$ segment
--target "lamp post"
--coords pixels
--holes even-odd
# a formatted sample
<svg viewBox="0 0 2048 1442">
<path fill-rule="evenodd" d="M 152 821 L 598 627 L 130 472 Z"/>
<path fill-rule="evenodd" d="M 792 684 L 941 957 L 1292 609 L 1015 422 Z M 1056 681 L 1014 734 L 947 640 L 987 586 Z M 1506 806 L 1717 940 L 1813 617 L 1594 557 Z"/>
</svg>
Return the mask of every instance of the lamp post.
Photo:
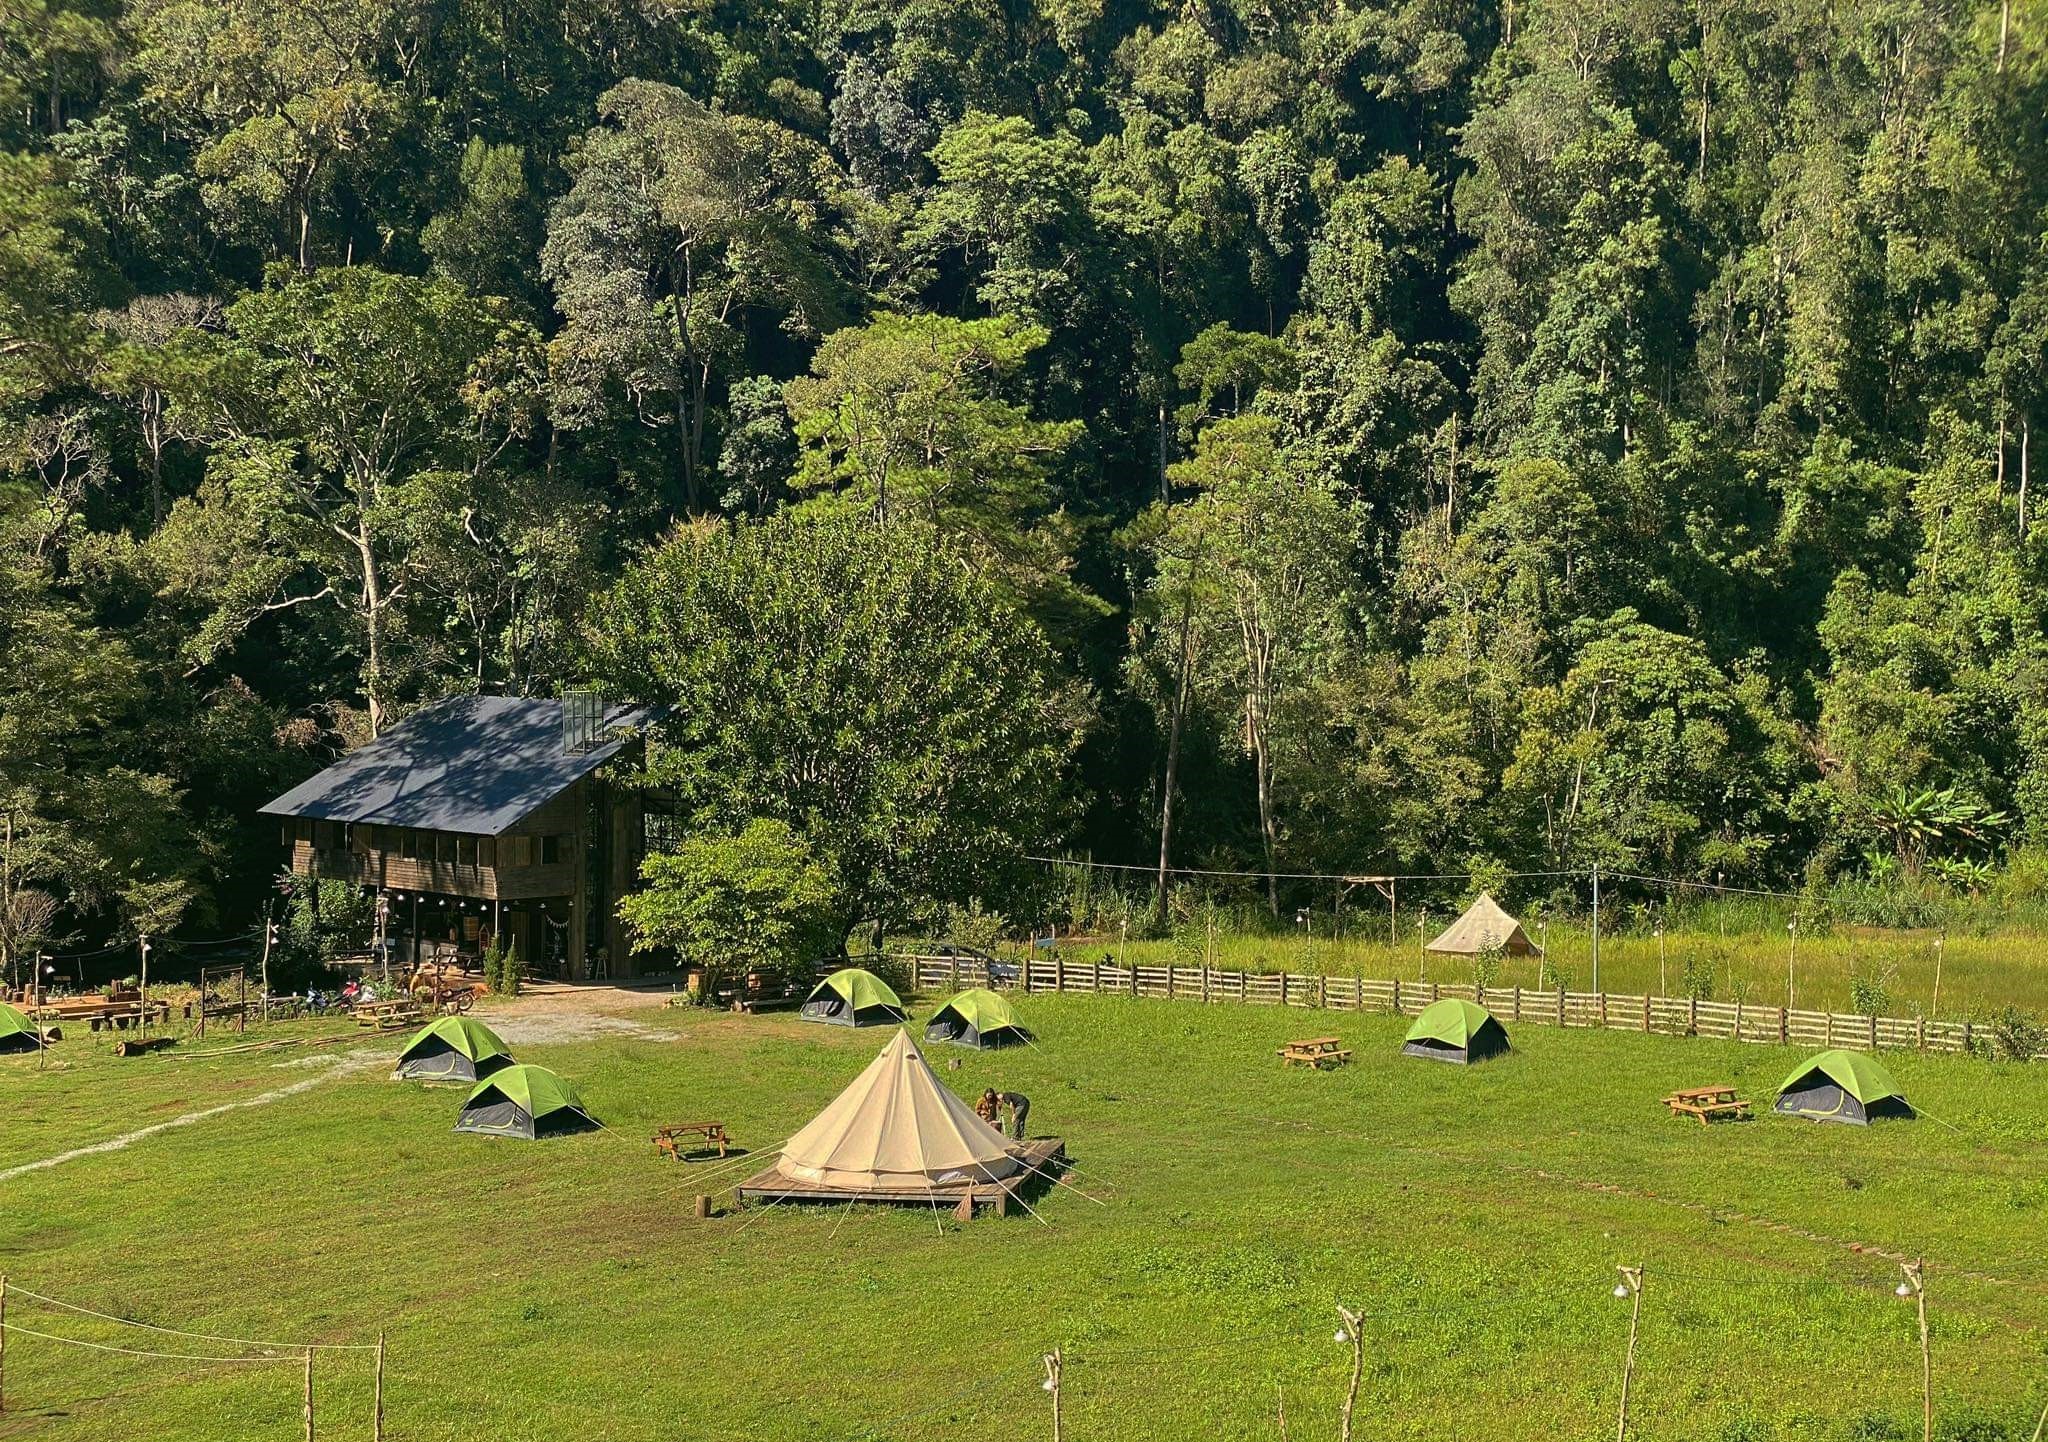
<svg viewBox="0 0 2048 1442">
<path fill-rule="evenodd" d="M 1056 1346 L 1053 1350 L 1042 1357 L 1046 1377 L 1041 1388 L 1051 1395 L 1052 1422 L 1052 1442 L 1062 1442 L 1062 1416 L 1061 1412 L 1062 1360 L 1060 1349 Z"/>
<path fill-rule="evenodd" d="M 1939 998 L 1943 963 L 1945 952 L 1945 928 L 1936 936 L 1932 944 L 1935 952 L 1936 962 L 1932 1001 L 1929 1013 L 1938 1018 Z"/>
<path fill-rule="evenodd" d="M 1912 1299 L 1916 1305 L 1922 1367 L 1923 1397 L 1923 1442 L 1932 1442 L 1931 1354 L 1927 1308 L 1924 1281 L 1924 1258 L 1901 1264 L 1904 1279 L 1894 1293 L 1902 1299 Z"/>
<path fill-rule="evenodd" d="M 1659 995 L 1668 995 L 1668 983 L 1664 931 L 1661 920 L 1655 925 L 1654 932 L 1659 950 L 1660 978 Z"/>
<path fill-rule="evenodd" d="M 1620 1442 L 1625 1442 L 1633 1371 L 1636 1355 L 1643 1281 L 1643 1267 L 1618 1266 L 1621 1280 L 1614 1289 L 1614 1297 L 1630 1299 L 1631 1306 L 1628 1341 L 1621 1387 L 1616 1439 Z"/>
<path fill-rule="evenodd" d="M 1351 1442 L 1353 1413 L 1361 1381 L 1363 1360 L 1362 1313 L 1350 1309 L 1340 1304 L 1337 1309 L 1342 1323 L 1334 1338 L 1339 1343 L 1348 1343 L 1352 1351 L 1352 1362 L 1347 1393 L 1341 1413 L 1340 1442 Z"/>
<path fill-rule="evenodd" d="M 1786 1011 L 1792 1010 L 1794 1001 L 1797 928 L 1797 915 L 1787 922 L 1788 942 L 1788 958 Z"/>
</svg>

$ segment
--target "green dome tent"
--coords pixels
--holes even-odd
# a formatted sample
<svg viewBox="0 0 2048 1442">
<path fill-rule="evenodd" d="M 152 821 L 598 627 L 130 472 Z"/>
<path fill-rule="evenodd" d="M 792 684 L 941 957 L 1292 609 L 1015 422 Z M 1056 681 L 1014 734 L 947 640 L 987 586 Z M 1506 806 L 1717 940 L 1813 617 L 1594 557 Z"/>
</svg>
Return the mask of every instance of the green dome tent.
<svg viewBox="0 0 2048 1442">
<path fill-rule="evenodd" d="M 926 1042 L 942 1042 L 982 1049 L 992 1049 L 1031 1041 L 1031 1033 L 1020 1025 L 1010 1004 L 998 994 L 985 988 L 970 988 L 953 997 L 931 1017 L 925 1032 Z"/>
<path fill-rule="evenodd" d="M 810 994 L 798 1014 L 802 1020 L 855 1027 L 899 1023 L 906 1019 L 906 1012 L 897 994 L 878 977 L 863 969 L 847 968 L 835 972 L 823 980 Z"/>
<path fill-rule="evenodd" d="M 1873 1117 L 1912 1118 L 1915 1114 L 1885 1068 L 1873 1056 L 1841 1050 L 1829 1050 L 1816 1055 L 1800 1065 L 1782 1084 L 1774 1108 L 1778 1113 L 1822 1121 L 1866 1126 Z"/>
<path fill-rule="evenodd" d="M 528 1139 L 592 1129 L 599 1124 L 586 1112 L 574 1088 L 560 1076 L 542 1067 L 512 1064 L 483 1081 L 468 1095 L 454 1130 L 489 1136 Z"/>
<path fill-rule="evenodd" d="M 438 1019 L 413 1036 L 400 1055 L 392 1079 L 475 1083 L 514 1062 L 511 1054 L 498 1035 L 480 1021 L 458 1016 Z"/>
<path fill-rule="evenodd" d="M 36 1051 L 42 1044 L 34 1025 L 23 1013 L 10 1006 L 0 1004 L 0 1053 Z"/>
<path fill-rule="evenodd" d="M 1454 999 L 1437 1000 L 1418 1015 L 1407 1034 L 1402 1054 L 1459 1064 L 1482 1060 L 1510 1049 L 1507 1032 L 1488 1010 L 1472 1002 Z"/>
</svg>

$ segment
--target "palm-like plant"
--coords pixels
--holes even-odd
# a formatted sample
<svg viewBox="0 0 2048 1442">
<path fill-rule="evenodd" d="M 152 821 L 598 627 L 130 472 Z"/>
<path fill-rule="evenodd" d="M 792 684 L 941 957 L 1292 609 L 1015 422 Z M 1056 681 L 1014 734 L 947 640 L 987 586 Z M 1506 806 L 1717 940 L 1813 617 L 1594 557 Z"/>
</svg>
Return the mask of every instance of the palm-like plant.
<svg viewBox="0 0 2048 1442">
<path fill-rule="evenodd" d="M 1900 785 L 1870 802 L 1870 822 L 1890 843 L 1902 867 L 1917 875 L 1932 857 L 1987 848 L 1995 842 L 1997 833 L 2010 824 L 2011 816 L 1951 787 L 1913 791 Z"/>
</svg>

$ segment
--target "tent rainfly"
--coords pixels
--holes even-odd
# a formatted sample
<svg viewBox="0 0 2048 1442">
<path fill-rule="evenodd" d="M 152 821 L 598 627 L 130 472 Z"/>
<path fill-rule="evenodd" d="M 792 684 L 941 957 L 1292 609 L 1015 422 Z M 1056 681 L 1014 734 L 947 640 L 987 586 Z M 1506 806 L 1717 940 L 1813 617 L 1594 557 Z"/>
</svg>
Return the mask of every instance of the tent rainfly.
<svg viewBox="0 0 2048 1442">
<path fill-rule="evenodd" d="M 1541 949 L 1531 942 L 1517 919 L 1508 913 L 1487 893 L 1482 892 L 1460 917 L 1428 944 L 1426 950 L 1433 953 L 1455 955 L 1477 955 L 1496 950 L 1524 956 L 1541 955 Z"/>
<path fill-rule="evenodd" d="M 941 1084 L 906 1032 L 900 1029 L 870 1065 L 819 1115 L 785 1143 L 775 1170 L 787 1177 L 853 1193 L 936 1187 L 999 1180 L 1017 1174 L 1022 1168 L 1009 1140 Z"/>
<path fill-rule="evenodd" d="M 953 997 L 931 1017 L 925 1031 L 925 1042 L 940 1042 L 981 1049 L 993 1049 L 1031 1041 L 1031 1033 L 1020 1025 L 1009 1002 L 998 994 L 985 988 L 970 988 Z"/>
<path fill-rule="evenodd" d="M 573 1087 L 556 1073 L 534 1065 L 510 1065 L 480 1083 L 467 1097 L 454 1130 L 488 1136 L 527 1139 L 593 1129 L 599 1124 L 587 1113 Z"/>
<path fill-rule="evenodd" d="M 42 1044 L 34 1024 L 21 1012 L 10 1006 L 0 1004 L 0 1053 L 36 1051 Z"/>
<path fill-rule="evenodd" d="M 1805 1117 L 1813 1121 L 1865 1125 L 1874 1117 L 1912 1118 L 1915 1114 L 1887 1071 L 1874 1057 L 1843 1050 L 1829 1050 L 1818 1054 L 1801 1064 L 1782 1084 L 1773 1110 L 1782 1114 Z"/>
<path fill-rule="evenodd" d="M 1474 1003 L 1455 999 L 1442 999 L 1430 1005 L 1419 1014 L 1407 1034 L 1402 1054 L 1459 1064 L 1482 1060 L 1510 1050 L 1507 1032 L 1488 1010 Z"/>
<path fill-rule="evenodd" d="M 514 1062 L 505 1044 L 487 1025 L 467 1017 L 444 1017 L 428 1025 L 415 1035 L 401 1053 L 392 1079 L 476 1083 Z"/>
<path fill-rule="evenodd" d="M 855 1027 L 903 1022 L 906 1018 L 905 1008 L 896 993 L 878 977 L 862 969 L 844 968 L 826 977 L 810 994 L 798 1014 L 802 1020 Z"/>
</svg>

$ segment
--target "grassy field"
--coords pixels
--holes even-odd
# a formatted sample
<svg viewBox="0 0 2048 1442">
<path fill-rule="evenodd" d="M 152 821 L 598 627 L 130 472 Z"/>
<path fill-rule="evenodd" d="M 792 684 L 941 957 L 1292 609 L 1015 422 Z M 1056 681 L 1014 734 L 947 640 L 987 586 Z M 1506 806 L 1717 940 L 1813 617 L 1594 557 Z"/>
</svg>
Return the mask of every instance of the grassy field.
<svg viewBox="0 0 2048 1442">
<path fill-rule="evenodd" d="M 1332 1340 L 1340 1300 L 1369 1312 L 1361 1438 L 1599 1436 L 1611 1430 L 1628 1306 L 1610 1295 L 1621 1261 L 1648 1267 L 1633 1436 L 1718 1442 L 1918 1436 L 1919 1386 L 1912 1308 L 1894 1298 L 1895 1254 L 1928 1257 L 1940 1435 L 1958 1442 L 2027 1437 L 2048 1393 L 2048 1068 L 1899 1055 L 1889 1065 L 1927 1119 L 1860 1130 L 1775 1119 L 1705 1129 L 1665 1117 L 1655 1099 L 1675 1086 L 1729 1080 L 1765 1099 L 1794 1059 L 1774 1048 L 1524 1027 L 1511 1056 L 1470 1071 L 1400 1058 L 1395 1019 L 1081 997 L 1019 999 L 1043 1044 L 1024 1053 L 962 1054 L 942 1079 L 965 1095 L 993 1082 L 1033 1096 L 1033 1127 L 1068 1139 L 1081 1185 L 1033 1202 L 1041 1215 L 958 1225 L 921 1210 L 778 1208 L 699 1224 L 689 1214 L 704 1171 L 656 1161 L 644 1138 L 658 1122 L 721 1116 L 741 1143 L 773 1146 L 831 1098 L 887 1038 L 773 1019 L 638 1010 L 619 1032 L 516 1050 L 573 1078 L 609 1132 L 527 1145 L 451 1135 L 459 1094 L 386 1081 L 395 1044 L 117 1062 L 82 1039 L 59 1047 L 60 1068 L 0 1061 L 0 1265 L 19 1286 L 170 1326 L 239 1336 L 355 1342 L 389 1334 L 388 1435 L 396 1442 L 729 1439 L 835 1442 L 1050 1435 L 1039 1354 L 1064 1347 L 1068 1439 L 1276 1438 L 1282 1397 L 1291 1439 L 1334 1438 L 1348 1354 Z M 214 1366 L 83 1352 L 16 1335 L 8 1348 L 0 1439 L 286 1439 L 299 1436 L 297 1365 Z M 321 1438 L 368 1438 L 368 1367 L 356 1356 L 328 1352 L 318 1363 Z M 17 1296 L 9 1321 L 75 1338 L 176 1351 L 212 1349 L 27 1305 Z M 1329 1030 L 1358 1047 L 1357 1065 L 1327 1075 L 1279 1071 L 1271 1049 L 1286 1037 Z M 8 1169 L 135 1129 L 298 1086 L 304 1089 L 39 1171 Z"/>
<path fill-rule="evenodd" d="M 1962 1020 L 1987 1017 L 2010 1005 L 2048 1017 L 2048 937 L 2029 931 L 1951 934 L 1838 927 L 1795 938 L 1778 930 L 1675 931 L 1662 937 L 1634 930 L 1602 936 L 1600 984 L 1608 993 L 1685 995 L 1688 965 L 1709 999 L 1775 1006 L 1784 1004 L 1790 970 L 1796 1007 L 1852 1012 L 1858 977 L 1881 989 L 1886 1004 L 1881 1014 Z M 1180 942 L 1103 938 L 1062 942 L 1069 956 L 1098 961 L 1127 955 L 1142 965 L 1200 965 L 1206 952 L 1213 966 L 1258 972 L 1322 973 L 1469 982 L 1474 978 L 1471 959 L 1426 955 L 1411 917 L 1399 945 L 1389 943 L 1384 915 L 1372 931 L 1332 937 L 1326 915 L 1317 934 L 1267 937 L 1238 934 L 1190 935 Z M 1583 925 L 1556 923 L 1547 928 L 1545 959 L 1503 957 L 1493 985 L 1553 986 L 1592 990 L 1591 936 Z M 1431 937 L 1448 917 L 1438 916 Z"/>
</svg>

